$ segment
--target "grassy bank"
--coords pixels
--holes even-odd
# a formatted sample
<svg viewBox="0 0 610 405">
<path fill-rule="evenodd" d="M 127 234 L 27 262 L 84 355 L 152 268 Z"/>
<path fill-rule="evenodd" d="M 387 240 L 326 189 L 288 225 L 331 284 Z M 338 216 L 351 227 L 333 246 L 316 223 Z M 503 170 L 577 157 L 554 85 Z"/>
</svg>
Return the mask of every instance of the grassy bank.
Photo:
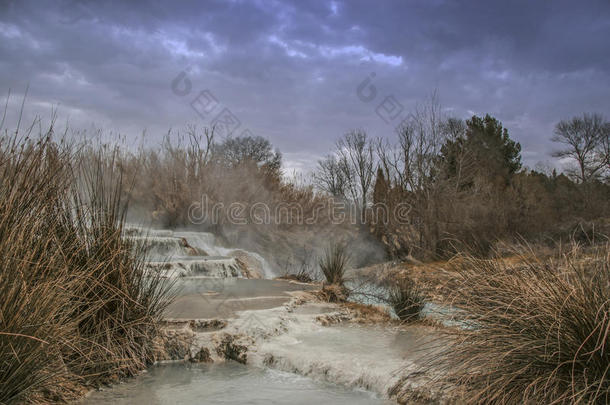
<svg viewBox="0 0 610 405">
<path fill-rule="evenodd" d="M 3 135 L 0 144 L 0 298 L 0 403 L 7 404 L 18 402 L 48 402 L 72 399 L 80 395 L 87 386 L 94 386 L 133 374 L 153 361 L 152 341 L 158 332 L 158 322 L 165 303 L 165 285 L 158 279 L 144 278 L 142 257 L 137 249 L 121 238 L 127 204 L 121 197 L 125 182 L 110 150 L 97 151 L 53 141 L 51 130 L 34 140 L 29 134 Z"/>
<path fill-rule="evenodd" d="M 533 252 L 527 252 L 512 264 L 502 260 L 483 260 L 471 258 L 456 260 L 453 265 L 460 283 L 450 303 L 467 311 L 472 330 L 455 332 L 456 344 L 445 351 L 443 361 L 448 361 L 449 379 L 464 388 L 464 400 L 471 403 L 608 403 L 610 396 L 610 249 L 608 244 L 583 250 L 576 247 L 565 253 L 546 259 L 538 259 Z"/>
</svg>

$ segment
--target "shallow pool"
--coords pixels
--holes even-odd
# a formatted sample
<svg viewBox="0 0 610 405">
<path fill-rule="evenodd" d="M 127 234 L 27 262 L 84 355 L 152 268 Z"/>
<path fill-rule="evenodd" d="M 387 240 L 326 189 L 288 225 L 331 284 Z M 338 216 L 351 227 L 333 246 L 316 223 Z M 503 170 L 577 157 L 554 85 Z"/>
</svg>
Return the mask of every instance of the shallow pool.
<svg viewBox="0 0 610 405">
<path fill-rule="evenodd" d="M 302 404 L 387 404 L 371 392 L 349 389 L 329 383 L 315 381 L 306 377 L 270 369 L 260 369 L 231 362 L 211 365 L 189 364 L 176 364 L 153 367 L 145 374 L 133 380 L 102 391 L 96 391 L 82 402 L 88 405 L 109 404 L 161 405 L 198 404 L 289 404 L 293 405 Z"/>
</svg>

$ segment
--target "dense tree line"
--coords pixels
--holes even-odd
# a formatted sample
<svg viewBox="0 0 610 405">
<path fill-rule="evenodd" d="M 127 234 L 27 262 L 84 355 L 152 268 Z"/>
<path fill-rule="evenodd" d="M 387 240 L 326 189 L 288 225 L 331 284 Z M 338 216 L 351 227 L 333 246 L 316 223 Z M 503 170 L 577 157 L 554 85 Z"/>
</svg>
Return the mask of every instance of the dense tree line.
<svg viewBox="0 0 610 405">
<path fill-rule="evenodd" d="M 553 155 L 562 158 L 567 166 L 566 174 L 544 173 L 524 168 L 521 161 L 521 145 L 510 137 L 508 130 L 496 119 L 489 115 L 462 120 L 443 116 L 439 104 L 434 100 L 416 110 L 398 130 L 396 142 L 371 138 L 362 130 L 349 132 L 337 142 L 335 152 L 320 160 L 314 178 L 317 187 L 341 199 L 352 202 L 366 218 L 370 230 L 385 244 L 390 255 L 396 257 L 411 255 L 422 258 L 443 257 L 465 249 L 484 255 L 499 240 L 522 238 L 530 240 L 556 240 L 574 236 L 570 233 L 578 223 L 583 230 L 583 223 L 608 216 L 610 198 L 608 144 L 610 124 L 599 114 L 587 115 L 558 123 L 552 140 L 561 144 L 563 148 Z M 396 205 L 405 203 L 409 205 L 408 222 L 390 215 L 380 218 L 378 208 L 381 204 L 390 214 Z"/>
<path fill-rule="evenodd" d="M 196 225 L 225 236 L 232 243 L 246 244 L 254 249 L 276 248 L 283 232 L 290 232 L 291 240 L 304 240 L 296 236 L 317 229 L 349 229 L 350 236 L 358 232 L 349 223 L 337 228 L 331 213 L 332 199 L 347 203 L 361 223 L 360 235 L 371 235 L 385 246 L 389 256 L 399 258 L 411 255 L 423 259 L 449 256 L 458 251 L 468 250 L 485 255 L 497 241 L 524 238 L 537 241 L 566 239 L 573 236 L 573 230 L 608 216 L 610 198 L 608 144 L 609 124 L 599 115 L 585 115 L 558 123 L 552 140 L 560 147 L 555 154 L 566 168 L 564 173 L 535 171 L 522 167 L 521 145 L 513 139 L 500 121 L 489 115 L 463 120 L 444 116 L 438 103 L 433 100 L 416 109 L 402 124 L 393 139 L 370 137 L 364 130 L 352 130 L 338 140 L 334 152 L 319 161 L 313 177 L 314 187 L 293 184 L 282 176 L 282 155 L 263 137 L 240 137 L 217 140 L 211 130 L 191 128 L 179 139 L 168 137 L 160 148 L 148 148 L 123 156 L 122 167 L 132 176 L 139 179 L 130 192 L 133 205 L 159 225 L 172 228 Z M 243 226 L 236 226 L 230 207 L 233 202 L 241 203 L 247 213 L 263 204 L 273 213 L 280 212 L 269 224 L 259 224 L 256 218 L 247 217 Z M 207 222 L 193 223 L 191 208 L 202 201 L 204 195 L 208 203 Z M 395 215 L 398 209 L 403 210 L 401 219 Z M 216 203 L 222 203 L 220 211 L 213 208 Z"/>
</svg>

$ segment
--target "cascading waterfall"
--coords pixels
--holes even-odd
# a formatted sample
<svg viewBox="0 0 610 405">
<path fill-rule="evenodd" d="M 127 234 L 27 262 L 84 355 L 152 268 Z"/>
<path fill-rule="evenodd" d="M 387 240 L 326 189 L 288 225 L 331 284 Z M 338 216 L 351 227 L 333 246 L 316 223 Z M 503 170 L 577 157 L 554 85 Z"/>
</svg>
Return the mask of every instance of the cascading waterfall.
<svg viewBox="0 0 610 405">
<path fill-rule="evenodd" d="M 159 273 L 168 278 L 179 277 L 204 277 L 227 278 L 235 277 L 256 278 L 273 278 L 275 274 L 266 260 L 259 254 L 241 249 L 224 247 L 219 244 L 216 238 L 212 233 L 191 231 L 179 231 L 152 229 L 135 226 L 127 226 L 125 232 L 125 237 L 137 243 L 144 243 L 147 255 L 147 269 Z"/>
</svg>

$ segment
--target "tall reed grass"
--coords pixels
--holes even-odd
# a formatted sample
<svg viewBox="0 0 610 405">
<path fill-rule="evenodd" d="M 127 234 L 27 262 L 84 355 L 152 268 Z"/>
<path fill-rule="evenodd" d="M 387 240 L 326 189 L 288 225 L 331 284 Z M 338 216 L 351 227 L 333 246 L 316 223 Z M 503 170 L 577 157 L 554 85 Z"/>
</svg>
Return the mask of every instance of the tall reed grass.
<svg viewBox="0 0 610 405">
<path fill-rule="evenodd" d="M 27 401 L 44 402 L 71 399 L 77 396 L 81 386 L 95 385 L 133 374 L 152 361 L 152 343 L 166 300 L 167 286 L 158 278 L 145 276 L 141 251 L 122 238 L 127 203 L 121 199 L 125 183 L 111 149 L 85 153 L 85 149 L 52 140 L 52 129 L 35 139 L 29 133 L 24 135 L 4 133 L 0 140 L 0 404 Z"/>
<path fill-rule="evenodd" d="M 453 264 L 462 281 L 453 298 L 453 304 L 467 311 L 467 321 L 472 329 L 456 333 L 457 343 L 447 349 L 445 356 L 450 371 L 448 376 L 465 388 L 465 398 L 471 403 L 558 403 L 595 403 L 604 404 L 610 402 L 610 247 L 606 245 L 585 253 L 577 248 L 562 256 L 542 261 L 530 252 L 520 258 L 518 264 L 510 265 L 501 260 L 479 260 L 468 257 Z"/>
</svg>

